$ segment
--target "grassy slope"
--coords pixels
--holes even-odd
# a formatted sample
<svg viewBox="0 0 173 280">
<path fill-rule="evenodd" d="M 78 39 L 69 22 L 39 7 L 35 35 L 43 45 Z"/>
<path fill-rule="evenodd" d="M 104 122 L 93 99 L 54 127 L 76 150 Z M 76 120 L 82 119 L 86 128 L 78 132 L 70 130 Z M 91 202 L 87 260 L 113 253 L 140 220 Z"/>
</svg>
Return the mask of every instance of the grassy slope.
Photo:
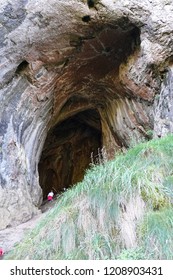
<svg viewBox="0 0 173 280">
<path fill-rule="evenodd" d="M 22 243 L 18 244 L 6 257 L 6 259 L 115 259 L 173 259 L 173 209 L 172 205 L 173 195 L 173 135 L 162 139 L 140 144 L 126 153 L 118 155 L 115 160 L 110 161 L 99 166 L 94 166 L 86 172 L 84 180 L 66 192 L 33 231 L 26 236 Z"/>
</svg>

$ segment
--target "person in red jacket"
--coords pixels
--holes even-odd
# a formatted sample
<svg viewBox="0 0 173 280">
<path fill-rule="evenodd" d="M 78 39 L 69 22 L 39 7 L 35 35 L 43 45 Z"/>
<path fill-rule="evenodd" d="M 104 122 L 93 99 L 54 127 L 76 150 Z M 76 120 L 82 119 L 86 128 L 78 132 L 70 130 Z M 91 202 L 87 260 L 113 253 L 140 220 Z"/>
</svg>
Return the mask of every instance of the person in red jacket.
<svg viewBox="0 0 173 280">
<path fill-rule="evenodd" d="M 52 201 L 53 199 L 54 194 L 52 190 L 50 190 L 52 191 L 48 193 L 47 197 L 48 201 Z"/>
<path fill-rule="evenodd" d="M 2 260 L 4 253 L 3 249 L 0 247 L 0 260 Z"/>
</svg>

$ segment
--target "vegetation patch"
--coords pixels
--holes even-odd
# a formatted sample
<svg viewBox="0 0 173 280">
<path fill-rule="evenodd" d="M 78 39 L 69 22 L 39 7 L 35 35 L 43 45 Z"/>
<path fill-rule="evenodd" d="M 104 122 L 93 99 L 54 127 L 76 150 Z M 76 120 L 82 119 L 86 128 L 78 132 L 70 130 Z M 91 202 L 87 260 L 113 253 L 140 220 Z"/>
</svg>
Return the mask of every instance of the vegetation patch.
<svg viewBox="0 0 173 280">
<path fill-rule="evenodd" d="M 91 169 L 87 170 L 83 181 L 74 186 L 66 192 L 58 199 L 56 204 L 33 230 L 25 236 L 24 240 L 15 247 L 5 258 L 8 259 L 122 259 L 173 259 L 173 209 L 172 205 L 173 193 L 173 136 L 170 135 L 165 138 L 142 143 L 129 150 L 124 154 L 116 155 L 115 159 L 111 161 L 104 161 L 98 165 L 92 165 Z"/>
</svg>

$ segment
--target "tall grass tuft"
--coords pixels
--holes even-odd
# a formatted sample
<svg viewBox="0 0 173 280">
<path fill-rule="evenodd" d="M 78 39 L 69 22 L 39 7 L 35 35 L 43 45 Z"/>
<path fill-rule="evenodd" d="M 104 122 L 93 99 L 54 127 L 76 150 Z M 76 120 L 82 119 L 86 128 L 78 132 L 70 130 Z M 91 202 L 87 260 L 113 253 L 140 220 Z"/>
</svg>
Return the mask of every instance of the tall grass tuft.
<svg viewBox="0 0 173 280">
<path fill-rule="evenodd" d="M 173 259 L 173 209 L 171 208 L 167 208 L 159 211 L 152 211 L 147 213 L 140 228 L 140 235 L 139 233 L 140 242 L 142 245 L 145 256 L 145 258 L 152 259 L 159 259 L 164 260 Z"/>
</svg>

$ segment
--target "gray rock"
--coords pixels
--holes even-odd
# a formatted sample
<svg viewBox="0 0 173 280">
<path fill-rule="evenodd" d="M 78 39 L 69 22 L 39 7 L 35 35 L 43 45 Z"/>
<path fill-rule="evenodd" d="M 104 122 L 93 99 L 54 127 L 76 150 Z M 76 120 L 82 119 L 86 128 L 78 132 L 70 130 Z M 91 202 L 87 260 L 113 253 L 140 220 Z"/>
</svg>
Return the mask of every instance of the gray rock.
<svg viewBox="0 0 173 280">
<path fill-rule="evenodd" d="M 106 150 L 108 158 L 112 158 L 117 150 L 126 148 L 143 139 L 149 139 L 148 131 L 154 130 L 155 136 L 162 136 L 172 131 L 172 80 L 173 32 L 173 3 L 169 0 L 130 0 L 107 0 L 93 1 L 93 5 L 86 1 L 28 0 L 1 0 L 0 7 L 0 157 L 0 229 L 23 222 L 31 218 L 37 211 L 49 188 L 50 179 L 56 190 L 61 187 L 66 187 L 82 179 L 82 169 L 76 167 L 77 162 L 86 167 L 86 150 L 91 144 L 88 131 L 92 128 L 95 134 L 100 135 L 101 148 Z M 80 121 L 81 128 L 76 127 L 76 133 L 66 133 L 63 124 L 65 120 L 70 120 L 70 126 L 76 118 Z M 55 186 L 60 177 L 66 178 L 66 161 L 72 175 L 68 175 L 68 185 Z M 46 187 L 39 185 L 42 181 L 41 172 L 37 167 L 42 161 Z M 86 145 L 80 133 L 84 127 L 86 131 Z M 64 155 L 65 161 L 59 160 L 60 154 Z M 58 138 L 58 148 L 53 142 Z M 54 174 L 55 180 L 48 175 Z M 62 167 L 56 164 L 62 161 Z M 55 148 L 58 153 L 52 154 Z M 70 151 L 73 146 L 76 152 Z M 55 137 L 54 132 L 61 137 Z M 42 158 L 47 154 L 47 160 Z"/>
</svg>

